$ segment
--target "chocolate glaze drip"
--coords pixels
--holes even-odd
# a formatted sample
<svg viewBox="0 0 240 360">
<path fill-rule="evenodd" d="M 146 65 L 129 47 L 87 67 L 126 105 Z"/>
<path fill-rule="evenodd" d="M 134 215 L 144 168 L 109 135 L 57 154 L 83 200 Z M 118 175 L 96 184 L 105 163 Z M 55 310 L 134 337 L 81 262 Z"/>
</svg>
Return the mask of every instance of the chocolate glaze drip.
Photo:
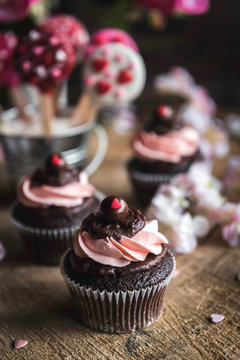
<svg viewBox="0 0 240 360">
<path fill-rule="evenodd" d="M 183 123 L 176 115 L 171 107 L 164 105 L 160 105 L 155 111 L 152 118 L 146 128 L 147 131 L 153 131 L 159 135 L 163 135 L 169 132 L 174 130 L 178 130 L 182 128 L 184 124 Z"/>
<path fill-rule="evenodd" d="M 87 218 L 85 218 L 82 224 L 82 231 L 88 232 L 92 238 L 97 239 L 111 237 L 118 241 L 120 240 L 122 235 L 124 235 L 131 238 L 132 237 L 145 226 L 146 221 L 145 217 L 140 210 L 133 209 L 129 209 L 127 203 L 122 199 L 114 197 L 116 196 L 111 196 L 104 199 L 101 204 L 99 212 L 94 213 L 90 214 Z M 116 208 L 119 203 L 119 208 Z"/>
<path fill-rule="evenodd" d="M 77 169 L 73 169 L 69 168 L 67 164 L 61 155 L 62 154 L 53 154 L 46 158 L 45 164 L 44 164 L 43 168 L 38 168 L 31 176 L 31 186 L 39 186 L 43 185 L 56 186 L 63 186 L 70 183 L 74 182 L 79 181 L 79 173 Z"/>
</svg>

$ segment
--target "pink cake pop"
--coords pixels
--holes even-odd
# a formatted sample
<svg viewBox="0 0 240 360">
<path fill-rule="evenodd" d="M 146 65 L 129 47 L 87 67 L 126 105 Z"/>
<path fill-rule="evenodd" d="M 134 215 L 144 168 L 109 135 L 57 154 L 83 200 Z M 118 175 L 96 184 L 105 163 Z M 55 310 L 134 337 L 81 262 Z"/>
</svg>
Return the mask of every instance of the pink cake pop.
<svg viewBox="0 0 240 360">
<path fill-rule="evenodd" d="M 22 91 L 19 85 L 20 81 L 19 76 L 14 67 L 14 53 L 18 40 L 14 34 L 10 33 L 5 33 L 1 32 L 0 35 L 0 86 L 4 86 L 8 88 L 10 94 L 14 105 L 18 108 L 20 116 L 25 120 L 29 121 L 30 119 L 28 115 L 25 112 L 24 108 L 26 104 L 23 97 Z"/>
<path fill-rule="evenodd" d="M 31 30 L 24 36 L 20 39 L 16 51 L 16 65 L 22 80 L 23 80 L 37 86 L 41 92 L 50 92 L 54 89 L 55 85 L 64 81 L 70 74 L 73 68 L 75 59 L 74 50 L 71 44 L 58 34 L 46 29 L 41 25 Z"/>
<path fill-rule="evenodd" d="M 80 122 L 85 121 L 90 116 L 94 117 L 96 112 L 100 107 L 107 106 L 112 106 L 126 103 L 131 101 L 138 97 L 144 87 L 146 78 L 146 72 L 144 63 L 142 57 L 136 52 L 126 45 L 119 43 L 110 43 L 97 47 L 95 51 L 86 59 L 83 72 L 85 88 L 84 94 L 80 100 L 72 116 Z"/>
<path fill-rule="evenodd" d="M 13 87 L 19 84 L 19 77 L 15 70 L 14 72 L 13 61 L 13 55 L 17 42 L 17 38 L 15 35 L 8 33 L 0 33 L 0 86 L 8 86 Z"/>
<path fill-rule="evenodd" d="M 126 45 L 133 49 L 134 51 L 139 52 L 138 46 L 135 42 L 132 37 L 122 30 L 113 28 L 104 28 L 92 34 L 89 44 L 86 48 L 85 53 L 86 56 L 90 56 L 89 55 L 96 50 L 96 48 L 102 45 L 109 43 L 121 43 Z"/>
<path fill-rule="evenodd" d="M 60 32 L 60 33 L 64 35 L 74 48 L 76 57 L 78 60 L 82 58 L 83 52 L 86 46 L 89 41 L 89 36 L 87 31 L 84 25 L 72 16 L 66 15 L 56 15 L 48 18 L 42 25 L 47 29 L 56 33 Z"/>
<path fill-rule="evenodd" d="M 58 33 L 49 30 L 42 25 L 30 30 L 30 31 L 20 39 L 16 51 L 16 65 L 22 80 L 37 86 L 40 91 L 42 118 L 44 128 L 46 133 L 50 133 L 51 131 L 50 126 L 51 120 L 55 115 L 53 96 L 53 91 L 57 85 L 62 83 L 70 74 L 73 68 L 75 61 L 75 52 L 71 43 L 66 40 L 67 38 Z"/>
</svg>

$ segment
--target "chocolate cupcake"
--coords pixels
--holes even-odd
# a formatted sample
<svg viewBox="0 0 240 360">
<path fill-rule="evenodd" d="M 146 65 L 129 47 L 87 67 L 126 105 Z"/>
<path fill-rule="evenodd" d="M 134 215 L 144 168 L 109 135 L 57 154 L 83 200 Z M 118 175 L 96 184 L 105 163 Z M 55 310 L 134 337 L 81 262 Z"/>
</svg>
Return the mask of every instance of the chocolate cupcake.
<svg viewBox="0 0 240 360">
<path fill-rule="evenodd" d="M 146 128 L 138 133 L 133 140 L 132 145 L 135 155 L 127 164 L 128 171 L 140 205 L 147 206 L 160 184 L 169 182 L 172 177 L 180 173 L 186 172 L 193 162 L 200 158 L 199 149 L 200 141 L 200 137 L 196 129 L 189 126 L 184 125 L 182 121 L 177 117 L 171 107 L 164 105 L 158 107 L 151 121 Z"/>
<path fill-rule="evenodd" d="M 175 260 L 167 245 L 167 239 L 157 230 L 158 224 L 156 220 L 147 222 L 143 214 L 138 210 L 129 209 L 125 201 L 114 196 L 109 196 L 102 201 L 99 211 L 91 214 L 83 220 L 81 228 L 77 233 L 74 240 L 73 248 L 67 251 L 61 262 L 61 271 L 74 303 L 77 317 L 86 325 L 98 331 L 113 333 L 121 333 L 130 332 L 147 327 L 155 322 L 161 316 L 163 309 L 163 300 L 166 288 L 171 279 L 175 266 Z"/>
<path fill-rule="evenodd" d="M 61 256 L 71 245 L 76 231 L 81 224 L 83 218 L 87 216 L 90 212 L 95 211 L 99 208 L 100 200 L 100 195 L 88 181 L 87 175 L 84 172 L 79 174 L 78 170 L 69 168 L 63 157 L 59 154 L 54 154 L 47 158 L 43 167 L 36 170 L 32 175 L 24 177 L 20 182 L 17 188 L 17 195 L 18 199 L 13 205 L 11 209 L 11 217 L 12 221 L 19 229 L 26 244 L 27 252 L 30 258 L 37 262 L 49 264 L 57 264 Z"/>
</svg>

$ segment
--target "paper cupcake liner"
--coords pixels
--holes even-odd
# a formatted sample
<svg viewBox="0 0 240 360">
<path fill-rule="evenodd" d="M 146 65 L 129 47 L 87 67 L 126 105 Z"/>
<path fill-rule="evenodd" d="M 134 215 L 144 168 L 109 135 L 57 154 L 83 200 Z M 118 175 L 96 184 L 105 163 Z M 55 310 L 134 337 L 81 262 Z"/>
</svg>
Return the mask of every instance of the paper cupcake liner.
<svg viewBox="0 0 240 360">
<path fill-rule="evenodd" d="M 171 272 L 165 280 L 158 284 L 138 290 L 113 292 L 94 290 L 91 287 L 81 286 L 69 278 L 64 268 L 64 261 L 68 252 L 66 252 L 62 258 L 60 267 L 62 275 L 69 290 L 75 306 L 76 314 L 85 325 L 95 330 L 108 333 L 129 333 L 149 326 L 159 319 L 163 310 L 163 301 L 166 287 L 170 281 L 175 268 L 175 260 L 173 257 L 173 268 Z"/>
<path fill-rule="evenodd" d="M 35 262 L 43 264 L 54 265 L 58 265 L 62 255 L 68 249 L 72 246 L 74 238 L 76 232 L 79 228 L 79 224 L 68 228 L 50 229 L 44 229 L 29 227 L 19 222 L 11 216 L 12 223 L 17 227 L 24 242 L 25 243 L 26 251 L 28 258 Z"/>
<path fill-rule="evenodd" d="M 129 176 L 136 194 L 137 199 L 142 206 L 147 206 L 150 202 L 157 190 L 160 185 L 165 183 L 169 183 L 173 175 L 163 174 L 153 174 L 143 173 L 129 168 Z"/>
<path fill-rule="evenodd" d="M 17 202 L 14 202 L 10 210 L 10 218 L 12 222 L 18 229 L 23 240 L 24 241 L 28 258 L 35 262 L 42 264 L 54 265 L 58 265 L 62 255 L 68 249 L 72 246 L 76 232 L 80 228 L 80 223 L 76 225 L 65 227 L 48 229 L 50 228 L 41 228 L 33 226 L 28 226 L 22 223 L 15 218 L 13 214 L 13 210 Z M 104 199 L 105 195 L 101 192 L 97 190 L 94 195 L 98 198 L 100 202 Z"/>
</svg>

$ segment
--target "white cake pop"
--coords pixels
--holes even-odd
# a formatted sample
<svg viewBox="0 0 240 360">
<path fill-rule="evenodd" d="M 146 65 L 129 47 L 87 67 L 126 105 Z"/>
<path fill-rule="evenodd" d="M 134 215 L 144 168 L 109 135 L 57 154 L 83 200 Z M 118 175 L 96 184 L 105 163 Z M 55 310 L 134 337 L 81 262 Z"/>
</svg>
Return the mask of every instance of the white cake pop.
<svg viewBox="0 0 240 360">
<path fill-rule="evenodd" d="M 86 60 L 83 71 L 83 74 L 85 90 L 74 112 L 73 116 L 79 123 L 88 121 L 87 118 L 87 114 L 93 118 L 96 112 L 100 107 L 117 105 L 127 103 L 137 98 L 143 90 L 146 79 L 146 72 L 144 63 L 142 57 L 128 46 L 118 43 L 108 43 L 97 48 Z"/>
</svg>

